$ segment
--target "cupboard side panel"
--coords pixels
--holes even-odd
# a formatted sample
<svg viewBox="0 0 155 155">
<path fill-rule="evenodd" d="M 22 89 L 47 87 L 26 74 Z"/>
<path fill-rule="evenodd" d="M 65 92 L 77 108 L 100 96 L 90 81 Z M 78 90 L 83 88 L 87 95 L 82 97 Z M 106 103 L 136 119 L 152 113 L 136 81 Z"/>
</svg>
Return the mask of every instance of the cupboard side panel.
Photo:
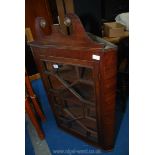
<svg viewBox="0 0 155 155">
<path fill-rule="evenodd" d="M 101 81 L 100 79 L 101 85 L 100 90 L 101 96 L 100 111 L 101 126 L 102 130 L 100 134 L 102 135 L 102 147 L 107 150 L 111 150 L 112 149 L 114 145 L 115 133 L 115 112 L 116 94 L 116 73 L 117 69 L 116 56 L 116 51 L 114 50 L 109 50 L 102 55 L 100 65 L 100 71 Z"/>
</svg>

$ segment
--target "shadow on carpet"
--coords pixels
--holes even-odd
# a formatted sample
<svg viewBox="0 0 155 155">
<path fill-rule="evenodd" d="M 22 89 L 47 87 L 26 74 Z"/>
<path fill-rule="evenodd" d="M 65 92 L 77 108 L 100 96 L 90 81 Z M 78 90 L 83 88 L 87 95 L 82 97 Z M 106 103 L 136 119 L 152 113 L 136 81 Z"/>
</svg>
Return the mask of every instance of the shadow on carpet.
<svg viewBox="0 0 155 155">
<path fill-rule="evenodd" d="M 88 155 L 92 154 L 93 155 L 97 154 L 102 155 L 128 155 L 129 153 L 129 130 L 128 132 L 129 126 L 129 107 L 127 102 L 126 111 L 123 117 L 122 121 L 121 122 L 119 118 L 120 128 L 118 126 L 118 133 L 116 139 L 115 146 L 112 152 L 107 152 L 100 149 L 94 147 L 69 134 L 58 128 L 56 123 L 47 98 L 41 79 L 32 81 L 32 86 L 40 102 L 47 119 L 45 123 L 42 124 L 43 129 L 45 134 L 46 140 L 51 151 L 53 155 Z"/>
</svg>

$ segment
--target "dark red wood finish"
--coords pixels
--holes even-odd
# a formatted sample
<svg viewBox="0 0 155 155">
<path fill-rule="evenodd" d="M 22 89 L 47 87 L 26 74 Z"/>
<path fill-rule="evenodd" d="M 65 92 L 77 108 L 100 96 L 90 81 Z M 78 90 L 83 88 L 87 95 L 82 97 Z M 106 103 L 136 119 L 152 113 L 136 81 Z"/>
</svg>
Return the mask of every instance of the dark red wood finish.
<svg viewBox="0 0 155 155">
<path fill-rule="evenodd" d="M 34 112 L 33 111 L 31 106 L 30 103 L 29 97 L 26 97 L 25 102 L 25 110 L 29 117 L 36 130 L 38 135 L 41 140 L 42 140 L 46 137 L 45 136 L 42 130 L 40 125 L 39 124 Z"/>
<path fill-rule="evenodd" d="M 25 101 L 25 110 L 29 117 L 36 130 L 38 135 L 41 140 L 45 139 L 43 138 L 45 137 L 40 125 L 35 114 L 35 112 L 36 112 L 41 120 L 41 121 L 45 121 L 46 120 L 45 116 L 42 111 L 40 107 L 37 99 L 36 96 L 33 91 L 30 80 L 26 72 L 25 75 L 25 80 L 26 92 L 25 96 L 26 94 Z"/>
<path fill-rule="evenodd" d="M 43 29 L 44 33 L 47 35 L 51 33 L 51 29 L 52 21 L 51 13 L 49 5 L 48 0 L 25 0 L 25 28 L 30 28 L 32 33 L 33 38 L 35 39 L 37 38 L 35 30 L 35 18 L 39 16 L 43 16 L 46 19 L 47 25 L 45 29 Z"/>
<path fill-rule="evenodd" d="M 83 139 L 99 146 L 106 150 L 110 150 L 114 147 L 115 131 L 115 100 L 116 92 L 115 94 L 116 84 L 116 50 L 114 47 L 99 43 L 92 41 L 85 32 L 83 27 L 79 19 L 76 15 L 72 14 L 66 15 L 71 19 L 72 23 L 72 32 L 69 36 L 62 34 L 59 28 L 52 27 L 52 31 L 51 35 L 47 36 L 42 32 L 39 26 L 40 17 L 36 18 L 36 30 L 38 39 L 30 43 L 37 66 L 40 73 L 51 105 L 57 121 L 58 125 L 65 130 Z M 72 110 L 71 105 L 71 101 L 66 103 L 70 98 L 64 98 L 66 92 L 69 92 L 74 99 L 73 106 L 78 105 L 78 108 L 75 108 L 75 114 Z M 91 57 L 94 55 L 100 56 L 100 60 L 96 60 Z M 49 82 L 49 78 L 52 79 L 52 90 Z M 79 107 L 83 110 L 83 113 L 77 112 Z M 53 89 L 58 86 L 60 89 Z M 57 68 L 52 68 L 55 64 Z M 58 105 L 60 106 L 60 109 L 57 109 Z M 72 74 L 68 73 L 72 70 Z"/>
<path fill-rule="evenodd" d="M 43 121 L 47 120 L 46 119 L 39 105 L 36 95 L 35 95 L 33 90 L 31 84 L 29 77 L 26 72 L 25 81 L 25 82 L 27 94 L 31 100 L 35 110 L 41 119 Z"/>
</svg>

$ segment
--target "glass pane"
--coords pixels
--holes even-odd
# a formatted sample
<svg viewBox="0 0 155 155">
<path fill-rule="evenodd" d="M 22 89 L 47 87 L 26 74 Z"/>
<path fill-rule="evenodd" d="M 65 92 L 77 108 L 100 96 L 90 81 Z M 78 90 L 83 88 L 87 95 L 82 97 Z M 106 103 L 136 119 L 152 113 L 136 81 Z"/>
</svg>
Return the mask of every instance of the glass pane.
<svg viewBox="0 0 155 155">
<path fill-rule="evenodd" d="M 90 68 L 83 67 L 79 67 L 80 77 L 82 79 L 87 80 L 91 80 L 89 81 L 93 80 L 92 69 Z"/>
<path fill-rule="evenodd" d="M 72 87 L 81 97 L 89 101 L 94 102 L 95 100 L 94 94 L 94 90 L 93 86 L 83 83 L 80 82 L 78 83 Z"/>
<path fill-rule="evenodd" d="M 55 76 L 51 75 L 48 77 L 51 87 L 52 88 L 57 90 L 64 89 L 65 89 L 65 87 Z"/>
<path fill-rule="evenodd" d="M 57 119 L 60 126 L 62 125 L 87 138 L 94 141 L 97 141 L 97 130 L 96 115 L 95 96 L 93 78 L 93 73 L 91 68 L 84 67 L 76 65 L 72 65 L 59 63 L 47 62 L 43 62 L 45 72 L 48 76 L 47 75 L 51 88 L 52 92 L 55 96 L 53 106 L 54 104 L 55 114 Z"/>
<path fill-rule="evenodd" d="M 78 78 L 76 70 L 74 66 L 70 65 L 62 65 L 60 66 L 59 64 L 59 68 L 57 70 L 57 74 L 64 80 L 70 84 L 77 80 L 78 80 Z"/>
</svg>

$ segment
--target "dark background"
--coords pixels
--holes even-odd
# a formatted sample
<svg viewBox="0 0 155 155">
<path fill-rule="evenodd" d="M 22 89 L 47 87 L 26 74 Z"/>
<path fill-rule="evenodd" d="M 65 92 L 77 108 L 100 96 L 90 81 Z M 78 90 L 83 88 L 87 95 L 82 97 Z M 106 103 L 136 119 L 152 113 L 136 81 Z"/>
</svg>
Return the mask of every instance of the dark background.
<svg viewBox="0 0 155 155">
<path fill-rule="evenodd" d="M 74 6 L 75 12 L 80 18 L 85 28 L 85 30 L 94 34 L 101 36 L 101 23 L 107 21 L 113 21 L 115 18 L 119 13 L 128 12 L 129 10 L 129 0 L 74 0 Z M 25 46 L 25 63 L 28 75 L 30 75 L 34 74 L 38 72 L 35 65 L 33 58 L 32 53 L 28 45 L 26 43 Z M 52 16 L 53 16 L 53 22 L 56 23 L 57 21 L 57 12 L 55 0 L 49 0 L 50 7 Z"/>
</svg>

